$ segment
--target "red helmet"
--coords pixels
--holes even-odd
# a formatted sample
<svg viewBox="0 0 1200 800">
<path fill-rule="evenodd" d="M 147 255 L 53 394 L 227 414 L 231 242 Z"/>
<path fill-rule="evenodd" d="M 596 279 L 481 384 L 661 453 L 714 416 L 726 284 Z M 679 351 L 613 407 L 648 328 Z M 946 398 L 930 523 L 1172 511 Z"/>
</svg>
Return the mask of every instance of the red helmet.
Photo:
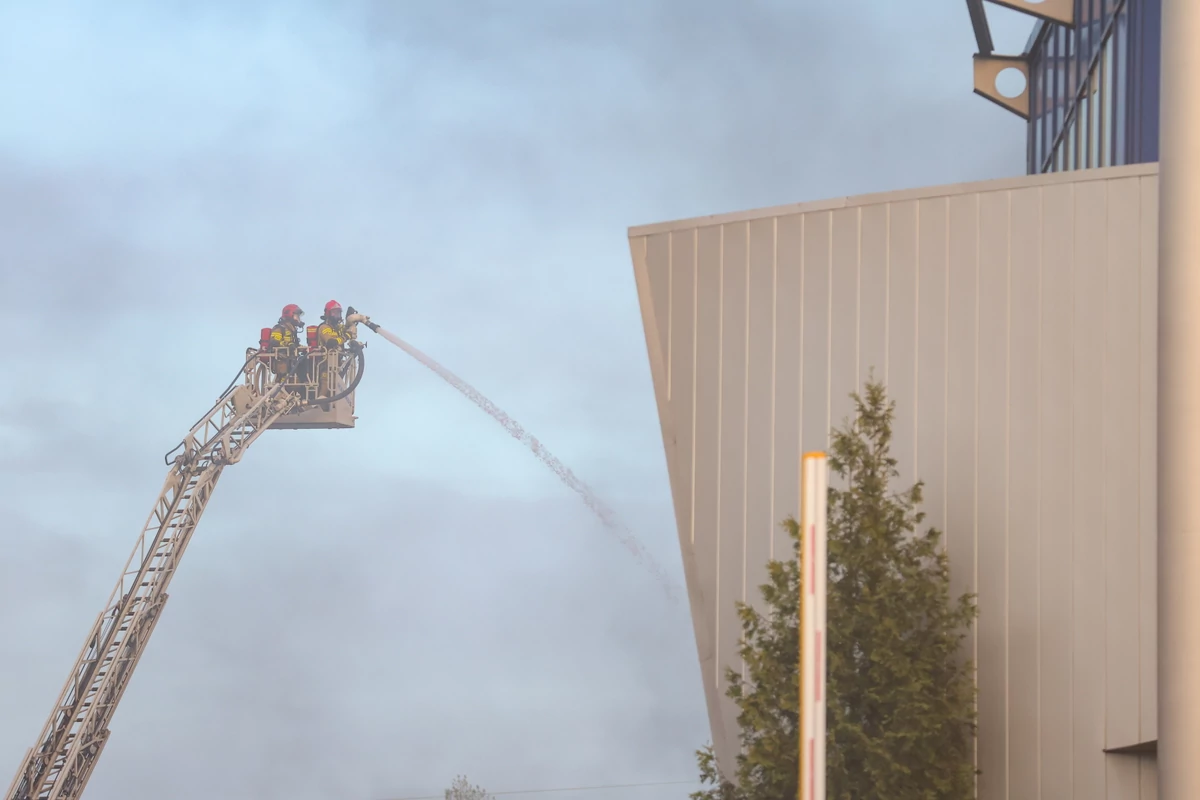
<svg viewBox="0 0 1200 800">
<path fill-rule="evenodd" d="M 297 304 L 288 304 L 283 308 L 281 316 L 285 320 L 290 320 L 294 321 L 298 324 L 300 323 L 304 312 L 302 310 Z"/>
<path fill-rule="evenodd" d="M 335 300 L 331 300 L 325 304 L 324 310 L 326 314 L 335 309 L 340 312 L 342 308 L 339 303 Z"/>
</svg>

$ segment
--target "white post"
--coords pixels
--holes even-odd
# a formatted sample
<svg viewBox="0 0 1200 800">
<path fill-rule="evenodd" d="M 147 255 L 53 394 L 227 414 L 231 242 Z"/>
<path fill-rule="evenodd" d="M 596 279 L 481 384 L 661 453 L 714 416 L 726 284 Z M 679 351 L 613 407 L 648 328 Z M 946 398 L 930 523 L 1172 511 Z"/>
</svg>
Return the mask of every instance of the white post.
<svg viewBox="0 0 1200 800">
<path fill-rule="evenodd" d="M 1200 439 L 1200 3 L 1196 0 L 1162 0 L 1159 203 L 1158 446 L 1158 774 L 1161 800 L 1195 800 L 1200 797 Z"/>
<path fill-rule="evenodd" d="M 828 470 L 826 454 L 822 453 L 806 453 L 803 458 L 801 474 L 801 529 L 802 535 L 800 569 L 802 593 L 800 615 L 801 663 L 800 775 L 799 800 L 824 800 L 826 771 L 826 647 L 827 539 L 826 516 Z"/>
</svg>

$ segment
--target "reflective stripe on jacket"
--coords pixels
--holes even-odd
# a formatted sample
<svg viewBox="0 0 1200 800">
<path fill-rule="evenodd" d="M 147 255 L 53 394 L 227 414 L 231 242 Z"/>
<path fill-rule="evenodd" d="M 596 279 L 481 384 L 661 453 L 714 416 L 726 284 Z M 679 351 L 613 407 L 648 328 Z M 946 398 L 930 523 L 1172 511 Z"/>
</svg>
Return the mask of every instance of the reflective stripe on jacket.
<svg viewBox="0 0 1200 800">
<path fill-rule="evenodd" d="M 318 337 L 320 344 L 326 347 L 335 347 L 339 348 L 343 346 L 348 338 L 344 323 L 340 323 L 335 325 L 324 321 L 319 328 Z"/>
<path fill-rule="evenodd" d="M 281 323 L 276 325 L 272 328 L 271 337 L 274 346 L 279 347 L 290 347 L 295 345 L 298 340 L 298 335 L 295 327 L 288 324 Z"/>
</svg>

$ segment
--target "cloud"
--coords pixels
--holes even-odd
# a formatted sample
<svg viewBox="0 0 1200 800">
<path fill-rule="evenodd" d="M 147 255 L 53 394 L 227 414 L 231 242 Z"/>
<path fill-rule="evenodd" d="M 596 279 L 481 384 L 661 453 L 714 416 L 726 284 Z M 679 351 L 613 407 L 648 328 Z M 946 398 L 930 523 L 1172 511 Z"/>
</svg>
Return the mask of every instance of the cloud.
<svg viewBox="0 0 1200 800">
<path fill-rule="evenodd" d="M 1022 124 L 969 94 L 971 40 L 967 15 L 930 0 L 895 6 L 859 0 L 823 7 L 774 0 L 737 4 L 675 0 L 402 3 L 356 2 L 139 3 L 47 3 L 0 8 L 0 72 L 22 77 L 0 85 L 0 104 L 11 111 L 0 131 L 0 277 L 11 340 L 0 390 L 0 625 L 12 632 L 0 669 L 0 762 L 14 765 L 31 743 L 163 480 L 162 456 L 212 402 L 284 302 L 301 302 L 312 317 L 329 296 L 363 309 L 479 387 L 604 496 L 677 576 L 681 575 L 662 449 L 624 228 L 632 224 L 852 193 L 1021 173 Z M 88 797 L 382 797 L 437 793 L 460 771 L 493 790 L 688 778 L 708 732 L 690 621 L 570 493 L 479 411 L 381 340 L 371 339 L 356 431 L 269 433 L 222 480 L 172 589 L 166 616 L 123 703 Z M 681 786 L 639 794 L 647 800 L 680 796 Z"/>
</svg>

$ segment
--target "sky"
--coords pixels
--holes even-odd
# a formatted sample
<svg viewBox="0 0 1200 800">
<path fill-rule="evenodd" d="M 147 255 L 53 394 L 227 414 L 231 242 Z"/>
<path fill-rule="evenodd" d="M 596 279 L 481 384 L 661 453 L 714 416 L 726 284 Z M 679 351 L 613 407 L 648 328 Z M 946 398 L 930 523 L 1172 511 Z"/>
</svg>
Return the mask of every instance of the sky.
<svg viewBox="0 0 1200 800">
<path fill-rule="evenodd" d="M 11 340 L 0 362 L 0 647 L 0 765 L 13 772 L 35 738 L 163 483 L 163 455 L 213 402 L 284 303 L 299 302 L 313 321 L 328 298 L 357 307 L 463 376 L 516 418 L 612 505 L 681 586 L 682 570 L 626 231 L 631 225 L 837 196 L 1023 174 L 1024 123 L 971 93 L 972 35 L 966 8 L 937 0 L 800 3 L 793 0 L 441 0 L 284 0 L 0 2 L 0 277 Z M 175 798 L 381 800 L 440 794 L 460 772 L 491 791 L 693 780 L 696 750 L 710 737 L 690 620 L 584 505 L 495 423 L 386 341 L 363 332 L 369 344 L 355 431 L 269 432 L 223 478 L 172 584 L 166 612 L 112 724 L 112 737 L 87 791 L 89 800 Z M 989 8 L 999 52 L 1020 52 L 1031 25 L 1027 18 Z M 541 794 L 542 798 L 683 799 L 693 786 Z"/>
</svg>

